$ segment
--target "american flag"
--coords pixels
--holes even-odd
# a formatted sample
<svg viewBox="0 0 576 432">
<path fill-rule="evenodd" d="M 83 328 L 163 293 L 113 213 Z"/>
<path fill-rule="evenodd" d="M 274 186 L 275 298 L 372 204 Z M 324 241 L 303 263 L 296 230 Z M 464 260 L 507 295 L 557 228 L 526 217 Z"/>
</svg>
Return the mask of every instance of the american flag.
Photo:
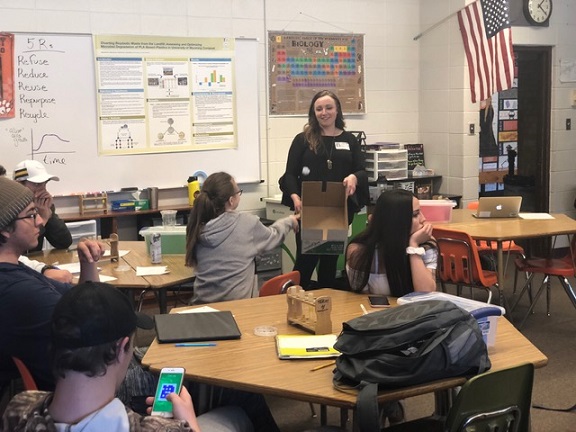
<svg viewBox="0 0 576 432">
<path fill-rule="evenodd" d="M 458 19 L 468 64 L 472 102 L 483 101 L 496 92 L 506 90 L 512 86 L 514 75 L 514 66 L 511 27 L 509 19 L 508 0 L 477 0 L 458 12 Z"/>
</svg>

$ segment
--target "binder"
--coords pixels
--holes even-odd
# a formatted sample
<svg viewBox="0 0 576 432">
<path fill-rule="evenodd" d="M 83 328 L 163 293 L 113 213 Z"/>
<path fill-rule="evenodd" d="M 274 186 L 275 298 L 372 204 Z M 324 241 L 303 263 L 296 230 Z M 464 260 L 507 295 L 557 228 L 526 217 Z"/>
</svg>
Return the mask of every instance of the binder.
<svg viewBox="0 0 576 432">
<path fill-rule="evenodd" d="M 230 311 L 219 311 L 213 312 L 173 314 L 163 314 L 155 315 L 155 324 L 158 342 L 163 343 L 206 341 L 238 339 L 242 336 L 235 319 Z"/>
<path fill-rule="evenodd" d="M 276 341 L 278 356 L 281 359 L 317 358 L 327 358 L 336 357 L 341 354 L 333 347 L 336 340 L 337 336 L 333 334 L 325 335 L 276 335 Z"/>
</svg>

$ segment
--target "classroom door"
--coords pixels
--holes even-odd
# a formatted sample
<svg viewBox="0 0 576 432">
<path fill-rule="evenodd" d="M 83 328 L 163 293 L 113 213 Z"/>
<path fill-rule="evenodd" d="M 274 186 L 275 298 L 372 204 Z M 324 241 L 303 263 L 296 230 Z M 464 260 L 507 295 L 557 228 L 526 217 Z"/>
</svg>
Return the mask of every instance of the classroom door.
<svg viewBox="0 0 576 432">
<path fill-rule="evenodd" d="M 517 85 L 494 96 L 491 102 L 494 112 L 493 125 L 494 139 L 488 139 L 486 134 L 482 135 L 482 120 L 487 121 L 483 108 L 480 112 L 481 127 L 480 146 L 481 171 L 479 175 L 479 196 L 510 195 L 519 195 L 523 197 L 522 212 L 547 212 L 549 208 L 551 81 L 551 47 L 515 46 Z"/>
<path fill-rule="evenodd" d="M 551 74 L 552 60 L 552 48 L 547 46 L 530 47 L 526 46 L 515 46 L 514 48 L 517 58 L 518 82 L 518 150 L 517 173 L 520 177 L 533 178 L 533 211 L 549 212 L 550 163 Z"/>
</svg>

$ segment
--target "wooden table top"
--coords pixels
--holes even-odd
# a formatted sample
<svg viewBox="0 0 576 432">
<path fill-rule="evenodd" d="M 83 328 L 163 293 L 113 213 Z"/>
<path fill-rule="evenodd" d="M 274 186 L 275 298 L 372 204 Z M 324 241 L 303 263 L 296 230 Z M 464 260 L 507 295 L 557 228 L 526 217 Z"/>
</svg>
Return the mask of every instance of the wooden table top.
<svg viewBox="0 0 576 432">
<path fill-rule="evenodd" d="M 254 328 L 263 325 L 276 327 L 279 334 L 303 334 L 301 330 L 286 323 L 287 303 L 285 294 L 258 298 L 231 301 L 211 304 L 214 309 L 232 311 L 242 333 L 240 340 L 218 341 L 216 347 L 176 347 L 172 344 L 158 344 L 156 339 L 147 351 L 142 363 L 157 373 L 164 367 L 185 367 L 187 379 L 199 382 L 334 406 L 345 408 L 354 408 L 357 394 L 349 394 L 334 389 L 332 384 L 333 366 L 311 371 L 314 367 L 330 362 L 326 359 L 278 360 L 274 337 L 254 336 Z M 495 346 L 488 349 L 493 370 L 502 369 L 529 362 L 540 368 L 547 364 L 547 357 L 540 351 L 504 318 L 499 318 Z M 343 322 L 359 316 L 362 312 L 360 306 L 361 302 L 370 310 L 366 295 L 327 289 L 313 291 L 313 296 L 330 295 L 332 299 L 332 330 L 336 335 L 341 331 Z M 450 388 L 465 383 L 465 378 L 455 378 L 381 393 L 379 401 L 395 400 Z"/>
<path fill-rule="evenodd" d="M 145 289 L 151 285 L 145 278 L 137 276 L 134 269 L 120 257 L 118 262 L 112 263 L 109 258 L 104 257 L 97 265 L 101 269 L 100 274 L 113 277 L 117 279 L 107 282 L 112 285 L 123 288 Z M 78 262 L 77 252 L 74 250 L 70 251 L 53 249 L 51 250 L 34 253 L 29 255 L 29 258 L 34 259 L 49 264 L 59 263 L 60 264 L 66 264 Z M 75 278 L 73 283 L 77 283 L 77 278 Z"/>
<path fill-rule="evenodd" d="M 445 223 L 434 223 L 435 226 L 444 227 L 457 230 L 465 231 L 471 235 L 474 239 L 497 240 L 510 240 L 541 237 L 576 233 L 576 221 L 565 214 L 551 214 L 554 219 L 533 219 L 511 218 L 492 218 L 490 219 L 476 218 L 472 216 L 473 211 L 466 209 L 456 209 L 452 211 L 452 218 L 451 222 Z"/>
<path fill-rule="evenodd" d="M 101 269 L 100 274 L 118 278 L 108 283 L 123 288 L 129 288 L 142 289 L 147 288 L 160 289 L 191 281 L 194 277 L 193 269 L 184 265 L 184 255 L 163 255 L 161 265 L 168 266 L 169 273 L 155 276 L 136 276 L 136 266 L 153 266 L 146 251 L 146 245 L 144 241 L 119 241 L 119 250 L 129 250 L 129 253 L 120 258 L 119 263 L 113 263 L 108 259 L 104 258 L 98 265 Z M 47 264 L 52 264 L 56 262 L 63 264 L 78 262 L 77 251 L 72 251 L 51 249 L 51 250 L 30 254 L 29 258 L 41 261 Z"/>
<path fill-rule="evenodd" d="M 185 255 L 181 254 L 170 255 L 162 254 L 162 263 L 156 265 L 168 266 L 169 273 L 155 276 L 144 276 L 149 283 L 151 288 L 163 288 L 193 281 L 194 277 L 194 272 L 193 268 L 185 266 Z M 125 261 L 134 269 L 139 266 L 152 266 L 157 264 L 151 264 L 151 260 L 146 250 L 146 243 L 143 241 L 119 241 L 119 249 L 129 249 L 131 252 L 123 257 Z"/>
</svg>

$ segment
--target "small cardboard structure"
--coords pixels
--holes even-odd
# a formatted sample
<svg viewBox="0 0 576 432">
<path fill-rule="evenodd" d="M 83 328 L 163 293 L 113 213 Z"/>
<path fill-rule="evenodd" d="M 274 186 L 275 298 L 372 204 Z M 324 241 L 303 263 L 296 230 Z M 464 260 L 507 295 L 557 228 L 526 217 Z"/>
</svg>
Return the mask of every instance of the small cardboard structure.
<svg viewBox="0 0 576 432">
<path fill-rule="evenodd" d="M 315 181 L 302 183 L 302 201 L 301 224 L 302 252 L 309 254 L 338 255 L 344 253 L 348 235 L 348 222 L 347 199 L 344 186 L 339 182 L 325 182 Z"/>
</svg>

